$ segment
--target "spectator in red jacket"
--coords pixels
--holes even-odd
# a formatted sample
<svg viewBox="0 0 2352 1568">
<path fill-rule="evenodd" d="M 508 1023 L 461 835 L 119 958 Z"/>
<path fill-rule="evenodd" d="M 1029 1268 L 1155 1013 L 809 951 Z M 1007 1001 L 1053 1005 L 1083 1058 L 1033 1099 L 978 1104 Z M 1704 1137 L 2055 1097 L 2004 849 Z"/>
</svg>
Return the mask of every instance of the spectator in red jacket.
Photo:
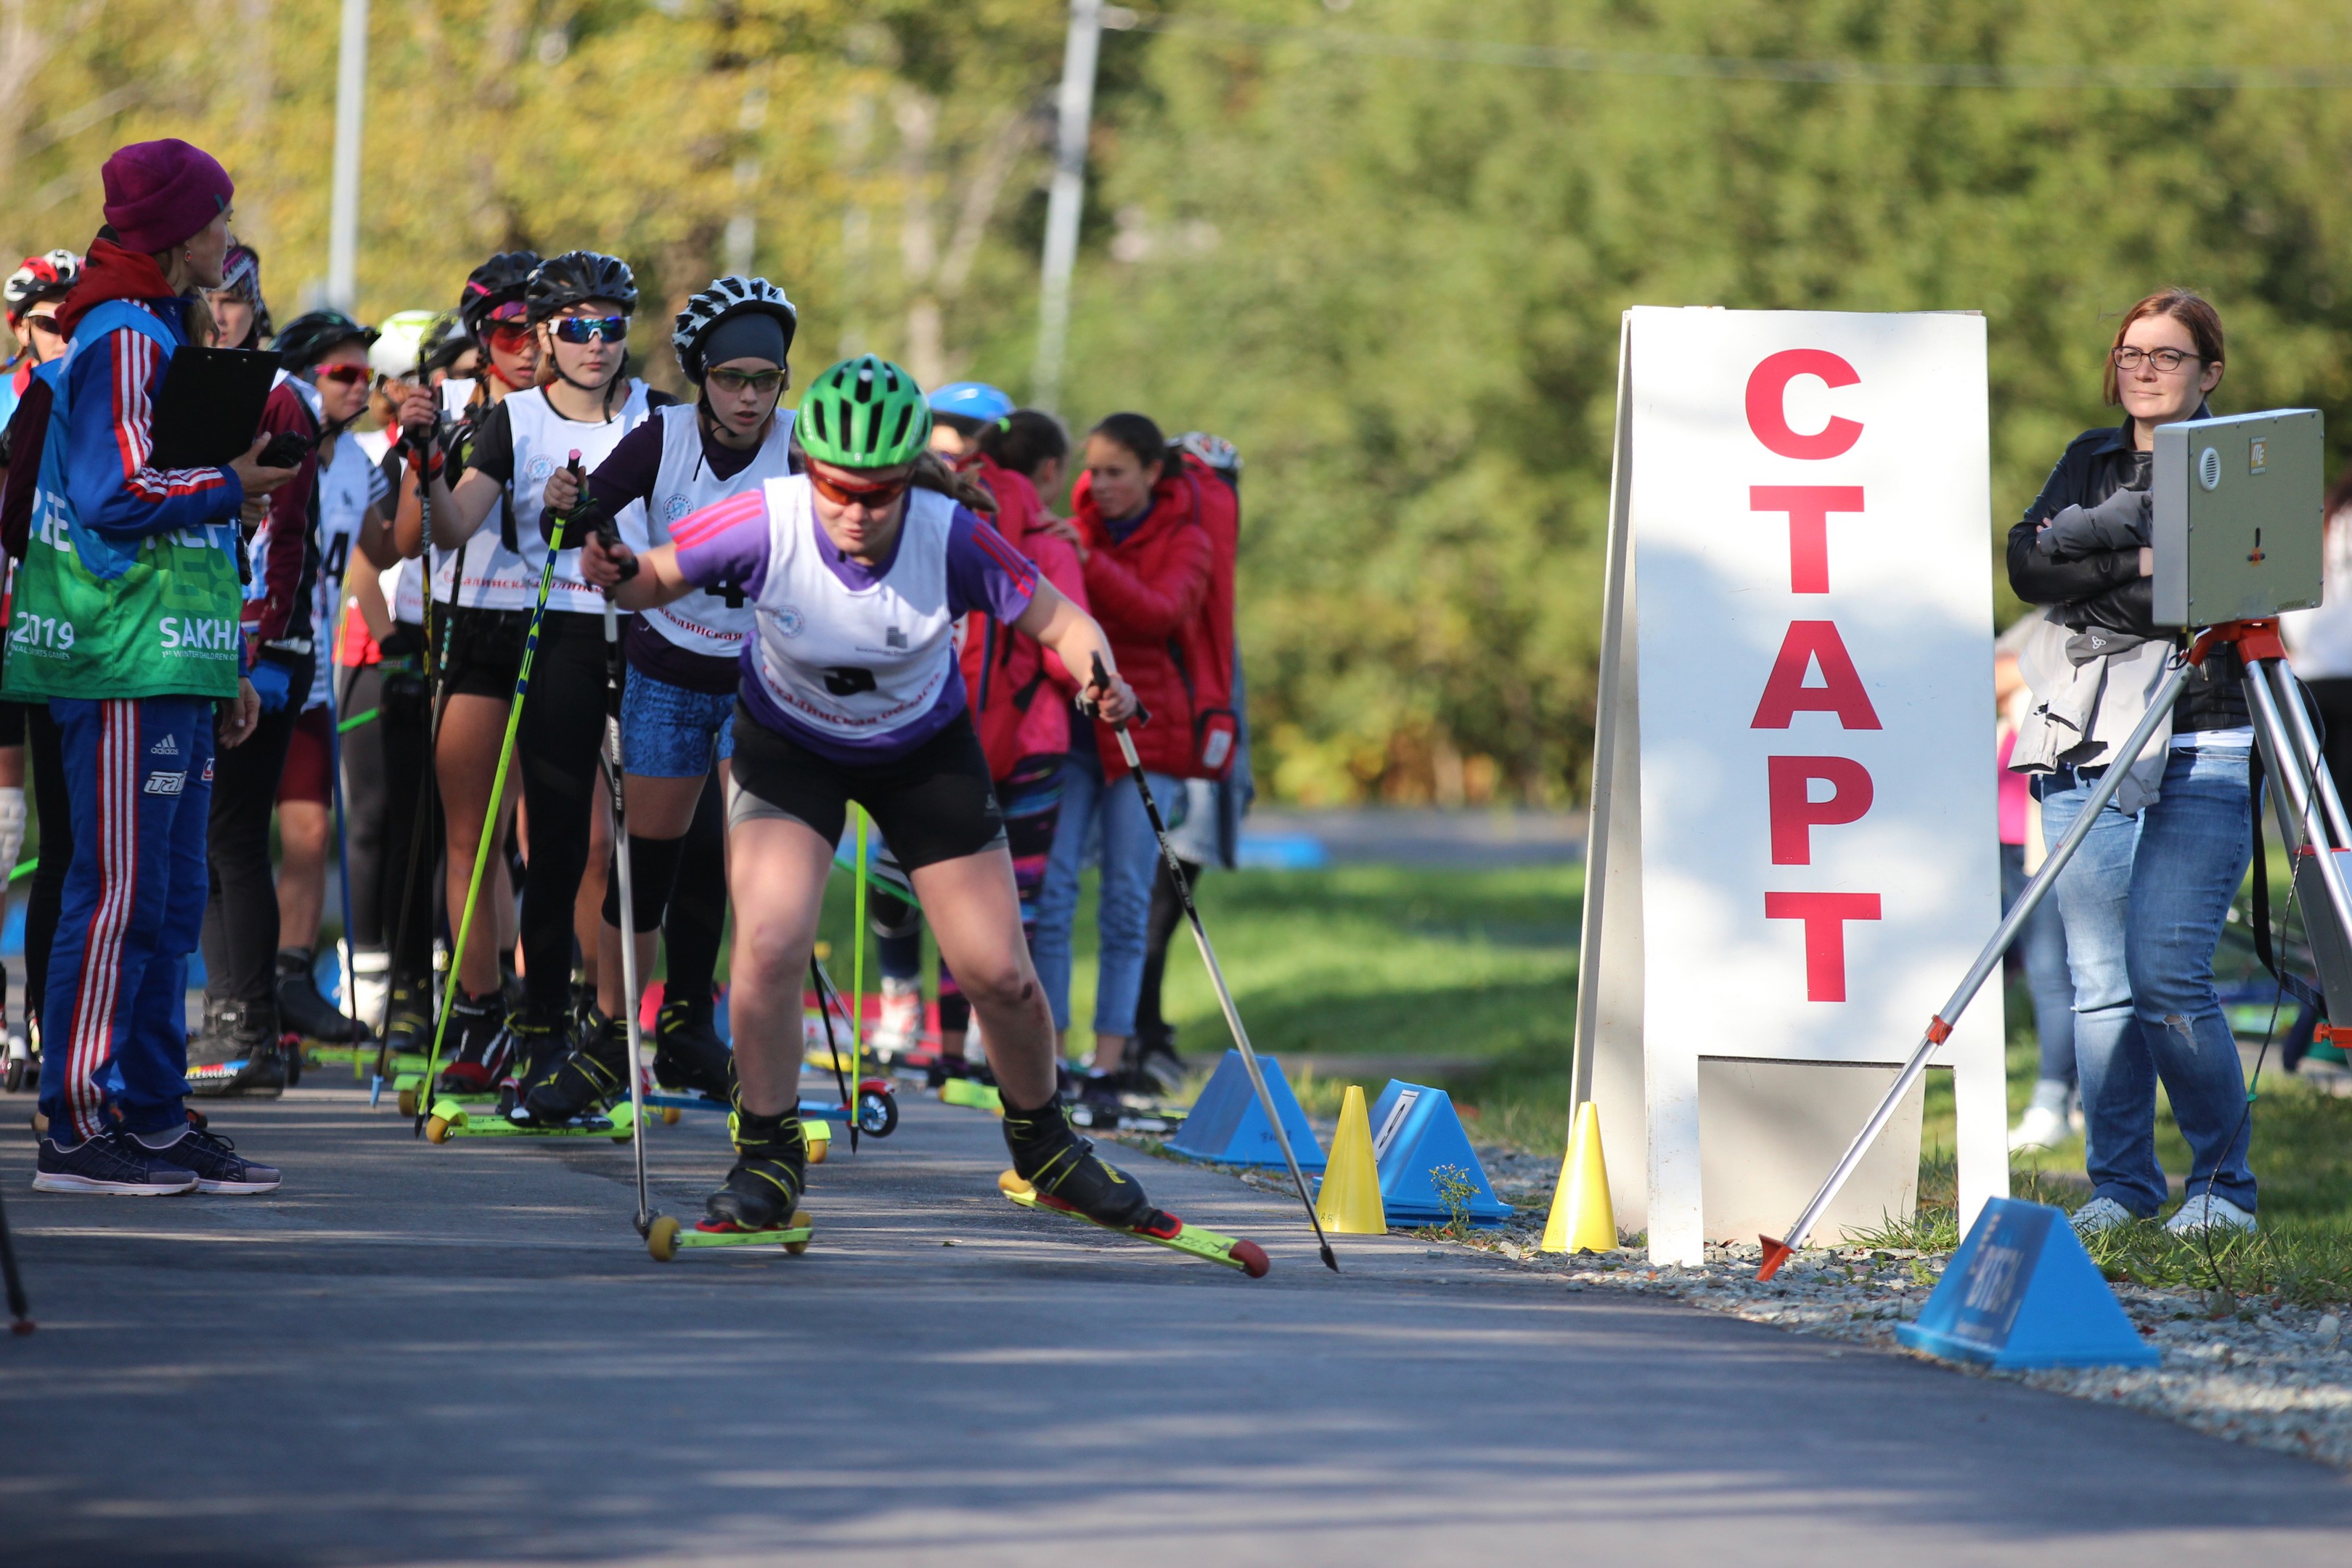
<svg viewBox="0 0 2352 1568">
<path fill-rule="evenodd" d="M 1172 812 L 1182 795 L 1181 778 L 1195 771 L 1193 690 L 1181 651 L 1193 639 L 1212 587 L 1214 543 L 1202 510 L 1206 493 L 1171 450 L 1158 425 L 1138 413 L 1105 418 L 1087 437 L 1082 493 L 1066 531 L 1080 556 L 1087 598 L 1151 721 L 1131 731 L 1146 773 L 1132 788 L 1119 785 L 1124 767 L 1114 742 L 1098 725 L 1074 721 L 1062 777 L 1061 812 L 1039 900 L 1034 957 L 1059 1030 L 1068 1030 L 1072 938 L 1081 868 L 1098 853 L 1101 871 L 1094 1058 L 1081 1098 L 1108 1110 L 1130 1081 L 1123 1068 L 1141 983 L 1151 884 L 1159 852 L 1138 788 L 1150 786 L 1163 813 Z"/>
</svg>

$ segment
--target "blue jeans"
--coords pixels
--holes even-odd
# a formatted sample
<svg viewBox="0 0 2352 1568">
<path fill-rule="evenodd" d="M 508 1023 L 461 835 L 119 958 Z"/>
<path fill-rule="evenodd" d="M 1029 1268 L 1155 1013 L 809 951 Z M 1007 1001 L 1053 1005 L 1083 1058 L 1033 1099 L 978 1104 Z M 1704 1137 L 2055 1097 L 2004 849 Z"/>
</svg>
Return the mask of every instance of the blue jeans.
<svg viewBox="0 0 2352 1568">
<path fill-rule="evenodd" d="M 1070 1027 L 1069 993 L 1074 964 L 1072 941 L 1083 866 L 1099 854 L 1101 882 L 1098 913 L 1098 977 L 1094 1027 L 1097 1034 L 1131 1037 L 1145 963 L 1151 885 L 1160 853 L 1137 784 L 1125 777 L 1107 785 L 1097 757 L 1074 753 L 1062 765 L 1060 814 L 1037 900 L 1033 959 L 1059 1030 Z M 1153 773 L 1147 776 L 1164 817 L 1182 795 L 1181 780 Z"/>
<path fill-rule="evenodd" d="M 2072 1085 L 2077 1080 L 2074 1033 L 2074 982 L 2068 968 L 2064 927 L 2054 898 L 2045 897 L 2020 934 L 2014 947 L 2021 960 L 2034 1011 L 2040 1055 L 2038 1079 Z M 2023 845 L 2002 844 L 2000 850 L 2003 910 L 2011 908 L 2030 879 L 2024 868 Z"/>
<path fill-rule="evenodd" d="M 2171 751 L 2158 801 L 2135 819 L 2107 805 L 2055 885 L 2075 992 L 2075 1055 L 2087 1134 L 2087 1172 L 2095 1192 L 2144 1218 L 2156 1215 L 2168 1194 L 2154 1147 L 2155 1092 L 2160 1079 L 2191 1155 L 2189 1192 L 2212 1192 L 2251 1212 L 2256 1207 L 2255 1183 L 2247 1162 L 2251 1126 L 2242 1067 L 2210 974 L 2220 931 L 2250 860 L 2249 752 L 2205 747 Z M 2037 781 L 2046 841 L 2053 846 L 2075 821 L 2097 781 L 2063 770 Z"/>
</svg>

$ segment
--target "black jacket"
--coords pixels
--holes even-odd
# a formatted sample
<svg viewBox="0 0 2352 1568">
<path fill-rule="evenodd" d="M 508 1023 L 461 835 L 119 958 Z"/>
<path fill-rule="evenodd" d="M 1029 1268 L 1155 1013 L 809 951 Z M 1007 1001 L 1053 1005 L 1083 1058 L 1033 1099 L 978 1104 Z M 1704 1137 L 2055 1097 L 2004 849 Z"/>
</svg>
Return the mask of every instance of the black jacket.
<svg viewBox="0 0 2352 1568">
<path fill-rule="evenodd" d="M 2152 617 L 2152 579 L 2139 575 L 2137 547 L 2095 552 L 2076 560 L 2056 561 L 2036 544 L 2042 523 L 2070 505 L 2095 506 L 2121 489 L 2148 487 L 2150 455 L 2132 449 L 2128 417 L 2120 426 L 2087 430 L 2068 445 L 2036 498 L 2008 538 L 2007 563 L 2012 590 L 2028 604 L 2061 605 L 2059 619 L 2076 630 L 2097 626 L 2145 636 L 2171 636 L 2174 629 L 2157 626 Z M 2240 686 L 2241 669 L 2233 646 L 2217 647 L 2185 689 L 2175 709 L 2175 732 L 2243 727 L 2251 722 Z M 2196 417 L 2210 416 L 2201 405 Z"/>
</svg>

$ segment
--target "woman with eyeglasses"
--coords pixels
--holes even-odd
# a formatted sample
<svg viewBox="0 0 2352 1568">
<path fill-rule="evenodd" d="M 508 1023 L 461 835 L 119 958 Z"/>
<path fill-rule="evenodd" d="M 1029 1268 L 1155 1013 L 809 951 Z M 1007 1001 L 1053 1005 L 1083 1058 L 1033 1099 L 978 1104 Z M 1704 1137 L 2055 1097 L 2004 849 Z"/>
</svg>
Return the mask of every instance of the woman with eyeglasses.
<svg viewBox="0 0 2352 1568">
<path fill-rule="evenodd" d="M 984 521 L 937 489 L 912 488 L 933 420 L 919 387 L 903 369 L 867 354 L 827 369 L 803 397 L 793 426 L 807 471 L 705 508 L 671 525 L 669 543 L 645 551 L 588 544 L 583 569 L 628 609 L 649 610 L 726 583 L 740 586 L 757 611 L 741 658 L 730 811 L 729 873 L 734 914 L 730 1001 L 738 1082 L 734 1167 L 707 1204 L 706 1231 L 772 1230 L 793 1215 L 805 1185 L 805 1145 L 797 1113 L 803 984 L 833 856 L 853 799 L 872 816 L 911 879 L 938 944 L 979 1017 L 1000 1090 L 1013 1166 L 1048 1201 L 1115 1226 L 1165 1224 L 1135 1181 L 1107 1166 L 1071 1129 L 1057 1099 L 1053 1026 L 1027 952 L 1003 818 L 970 715 L 955 644 L 955 620 L 975 609 L 1039 639 L 1074 670 L 1108 672 L 1091 694 L 1113 721 L 1136 712 L 1102 632 Z"/>
<path fill-rule="evenodd" d="M 665 935 L 668 963 L 652 1067 L 657 1084 L 726 1100 L 732 1082 L 728 1047 L 715 1029 L 713 984 L 726 911 L 723 801 L 733 747 L 733 700 L 754 610 L 741 593 L 700 589 L 634 617 L 627 634 L 623 732 L 634 907 L 629 922 L 641 982 L 651 974 L 656 931 Z M 641 511 L 650 544 L 667 543 L 672 525 L 705 507 L 790 476 L 793 415 L 776 406 L 790 380 L 787 360 L 798 315 L 782 290 L 762 278 L 726 277 L 693 295 L 676 319 L 672 342 L 686 378 L 700 389 L 696 404 L 667 406 L 622 439 L 587 479 L 587 495 L 606 518 Z M 625 1012 L 639 1003 L 623 990 L 618 878 L 606 874 L 595 1005 L 571 1058 L 530 1092 L 525 1108 L 538 1121 L 562 1121 L 627 1094 Z M 580 496 L 572 476 L 559 470 L 547 484 L 547 505 L 567 510 Z"/>
<path fill-rule="evenodd" d="M 2251 1133 L 2242 1068 L 2211 979 L 2220 930 L 2249 862 L 2251 725 L 2234 646 L 2221 645 L 2193 671 L 2153 752 L 2126 762 L 2084 734 L 2124 734 L 2163 679 L 2186 634 L 2153 620 L 2150 471 L 2155 427 L 2203 416 L 2226 368 L 2222 326 L 2211 304 L 2186 289 L 2168 289 L 2143 298 L 2125 314 L 2110 349 L 2105 380 L 2107 401 L 2126 412 L 2120 425 L 2086 431 L 2071 444 L 2007 542 L 2011 583 L 2021 599 L 2050 607 L 2019 658 L 2034 700 L 2010 766 L 2033 774 L 2047 843 L 2053 845 L 2074 826 L 2106 766 L 2133 770 L 2054 886 L 2074 985 L 2075 1050 L 2094 1197 L 2073 1216 L 2085 1236 L 2156 1216 L 2168 1194 L 2154 1144 L 2155 1093 L 2160 1080 L 2191 1154 L 2187 1200 L 2168 1224 L 2172 1231 L 2255 1228 L 2256 1187 L 2247 1157 Z M 2053 722 L 2050 709 L 2074 701 L 2069 722 Z M 2088 715 L 2075 700 L 2095 691 Z"/>
<path fill-rule="evenodd" d="M 627 334 L 638 291 L 629 267 L 613 256 L 575 250 L 541 263 L 525 292 L 526 317 L 538 337 L 539 385 L 504 396 L 482 422 L 454 489 L 444 472 L 432 479 L 433 543 L 456 552 L 457 605 L 444 686 L 449 694 L 439 741 L 438 774 L 447 821 L 447 907 L 453 922 L 462 918 L 484 821 L 502 838 L 512 794 L 494 816 L 488 795 L 543 568 L 562 510 L 548 505 L 548 485 L 573 458 L 593 468 L 670 398 L 627 374 Z M 590 863 L 605 683 L 602 594 L 580 576 L 578 544 L 568 538 L 556 556 L 513 756 L 529 824 L 529 869 L 520 921 L 527 999 L 520 1018 L 505 1020 L 496 952 L 486 940 L 470 941 L 460 959 L 460 989 L 444 1053 L 446 1088 L 480 1091 L 499 1080 L 501 1050 L 511 1044 L 513 1082 L 521 1091 L 557 1064 L 572 1045 L 574 904 L 601 900 L 604 865 Z M 436 399 L 420 389 L 403 405 L 402 422 L 413 437 L 436 418 Z M 634 542 L 645 539 L 642 509 L 625 509 L 614 520 Z M 487 937 L 488 910 L 478 903 L 474 926 Z"/>
<path fill-rule="evenodd" d="M 386 425 L 401 437 L 394 447 L 406 465 L 395 488 L 394 542 L 404 559 L 389 597 L 396 626 L 390 655 L 425 667 L 426 595 L 436 601 L 430 622 L 437 662 L 454 648 L 457 631 L 482 619 L 458 613 L 453 556 L 441 555 L 423 535 L 418 472 L 429 451 L 446 485 L 457 486 L 468 465 L 475 439 L 492 413 L 507 397 L 537 385 L 539 344 L 527 319 L 528 283 L 542 259 L 534 252 L 520 250 L 495 254 L 469 273 L 454 316 L 455 332 L 440 328 L 424 347 L 425 383 L 404 383 Z M 431 896 L 403 890 L 408 922 L 394 937 L 384 1038 L 393 1052 L 423 1053 L 431 1046 L 436 1000 L 430 966 Z M 466 975 L 502 977 L 502 957 L 515 946 L 515 902 L 507 856 L 497 853 L 487 868 Z M 436 757 L 425 757 L 416 798 L 433 813 L 425 828 L 440 839 L 477 842 L 488 774 L 471 785 L 477 802 L 463 828 L 445 816 Z M 407 397 L 421 391 L 430 395 L 432 440 L 411 442 L 403 412 Z M 430 731 L 435 722 L 433 706 L 448 695 L 446 667 L 420 714 L 410 718 Z M 425 847 L 413 858 L 421 880 L 439 857 Z M 461 728 L 478 749 L 478 714 L 470 706 Z M 491 692 L 491 675 L 484 675 L 480 695 L 501 698 L 512 689 Z M 404 876 L 411 859 L 404 844 L 400 850 Z M 445 706 L 440 732 L 448 734 Z"/>
</svg>

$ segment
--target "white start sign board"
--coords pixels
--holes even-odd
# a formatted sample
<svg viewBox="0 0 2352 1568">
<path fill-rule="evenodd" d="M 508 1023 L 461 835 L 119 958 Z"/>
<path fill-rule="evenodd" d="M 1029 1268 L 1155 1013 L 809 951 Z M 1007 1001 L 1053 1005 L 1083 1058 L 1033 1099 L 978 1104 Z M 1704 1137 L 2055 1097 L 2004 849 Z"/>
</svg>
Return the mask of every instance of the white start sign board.
<svg viewBox="0 0 2352 1568">
<path fill-rule="evenodd" d="M 1621 1229 L 1647 1229 L 1654 1261 L 1698 1262 L 1704 1243 L 1778 1235 L 1831 1169 L 1999 921 L 1984 320 L 1969 313 L 1875 314 L 1633 309 L 1624 316 L 1578 1039 L 1579 1091 L 1597 1100 Z M 1931 1061 L 1954 1069 L 1962 1225 L 2007 1187 L 2000 998 L 1995 990 L 1969 1012 Z M 1815 1231 L 1822 1241 L 1912 1205 L 1919 1131 L 1916 1097 Z"/>
</svg>

